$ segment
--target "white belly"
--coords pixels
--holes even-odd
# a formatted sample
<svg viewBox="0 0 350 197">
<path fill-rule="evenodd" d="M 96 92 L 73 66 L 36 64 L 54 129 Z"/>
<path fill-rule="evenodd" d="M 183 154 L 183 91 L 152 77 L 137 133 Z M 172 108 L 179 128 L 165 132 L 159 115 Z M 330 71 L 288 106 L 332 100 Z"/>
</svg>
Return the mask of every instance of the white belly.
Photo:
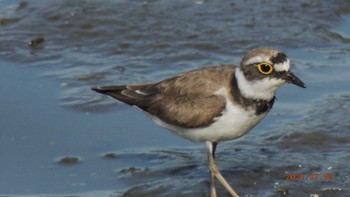
<svg viewBox="0 0 350 197">
<path fill-rule="evenodd" d="M 226 109 L 221 116 L 217 117 L 213 123 L 207 127 L 195 128 L 185 128 L 168 124 L 155 117 L 151 117 L 157 124 L 170 130 L 177 135 L 181 137 L 192 141 L 201 142 L 207 141 L 216 142 L 230 140 L 238 138 L 249 132 L 251 129 L 265 117 L 266 113 L 261 114 L 257 116 L 254 110 L 246 110 L 242 108 L 237 105 L 232 104 L 231 102 L 227 102 Z"/>
</svg>

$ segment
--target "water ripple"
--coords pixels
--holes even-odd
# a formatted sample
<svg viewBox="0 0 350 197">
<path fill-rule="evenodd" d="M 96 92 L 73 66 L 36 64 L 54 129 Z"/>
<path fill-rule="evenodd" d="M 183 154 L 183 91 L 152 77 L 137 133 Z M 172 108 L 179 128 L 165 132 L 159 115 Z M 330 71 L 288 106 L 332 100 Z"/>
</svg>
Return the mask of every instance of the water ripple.
<svg viewBox="0 0 350 197">
<path fill-rule="evenodd" d="M 340 14 L 347 14 L 348 2 L 318 1 L 305 2 L 299 1 L 256 2 L 236 1 L 220 1 L 215 3 L 208 1 L 183 1 L 179 2 L 165 1 L 108 1 L 98 2 L 86 0 L 74 1 L 51 1 L 44 4 L 38 1 L 23 2 L 14 8 L 4 8 L 0 19 L 1 35 L 0 46 L 0 58 L 20 62 L 33 66 L 42 66 L 46 68 L 47 75 L 60 80 L 63 85 L 60 92 L 62 105 L 74 109 L 86 111 L 94 110 L 93 105 L 106 105 L 103 98 L 91 105 L 91 101 L 96 98 L 87 87 L 102 84 L 119 84 L 155 81 L 200 66 L 205 66 L 222 63 L 238 63 L 243 53 L 251 48 L 264 45 L 278 47 L 283 49 L 299 47 L 304 48 L 316 48 L 329 46 L 329 42 L 347 44 L 349 39 L 331 28 L 341 20 Z M 41 48 L 29 48 L 28 42 L 40 36 L 45 40 Z M 126 70 L 122 72 L 114 67 L 122 67 Z"/>
</svg>

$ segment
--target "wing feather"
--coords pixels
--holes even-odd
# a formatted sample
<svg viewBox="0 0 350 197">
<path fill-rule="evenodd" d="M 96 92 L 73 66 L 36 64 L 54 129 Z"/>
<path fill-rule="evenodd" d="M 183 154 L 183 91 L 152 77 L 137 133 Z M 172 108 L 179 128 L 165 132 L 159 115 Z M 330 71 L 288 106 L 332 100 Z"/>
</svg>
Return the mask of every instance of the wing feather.
<svg viewBox="0 0 350 197">
<path fill-rule="evenodd" d="M 230 81 L 233 75 L 235 67 L 231 65 L 219 66 L 204 68 L 188 72 L 162 81 L 157 83 L 127 85 L 121 86 L 107 86 L 92 88 L 97 92 L 111 96 L 130 105 L 134 105 L 167 123 L 174 124 L 184 127 L 189 128 L 203 127 L 213 122 L 216 117 L 220 116 L 226 104 L 226 97 L 216 94 L 221 88 L 226 88 L 229 92 L 230 85 Z"/>
</svg>

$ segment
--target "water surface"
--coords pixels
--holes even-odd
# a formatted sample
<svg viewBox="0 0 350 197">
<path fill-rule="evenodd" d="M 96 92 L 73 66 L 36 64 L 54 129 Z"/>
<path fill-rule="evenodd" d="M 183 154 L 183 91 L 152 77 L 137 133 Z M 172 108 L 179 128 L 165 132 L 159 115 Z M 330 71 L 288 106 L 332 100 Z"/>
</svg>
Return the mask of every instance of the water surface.
<svg viewBox="0 0 350 197">
<path fill-rule="evenodd" d="M 172 1 L 164 0 L 142 1 L 94 1 L 90 0 L 34 1 L 0 1 L 0 57 L 1 61 L 0 98 L 2 109 L 0 115 L 0 177 L 0 195 L 25 196 L 209 196 L 209 175 L 204 144 L 194 144 L 178 138 L 167 131 L 154 125 L 146 116 L 137 110 L 90 91 L 90 86 L 147 82 L 160 80 L 188 70 L 224 63 L 238 63 L 245 52 L 255 47 L 268 46 L 282 50 L 292 59 L 294 72 L 309 86 L 306 90 L 288 84 L 277 92 L 278 99 L 268 117 L 249 134 L 238 140 L 219 144 L 217 155 L 217 162 L 226 178 L 242 196 L 290 196 L 309 196 L 314 193 L 323 196 L 350 196 L 349 147 L 349 130 L 350 94 L 348 85 L 350 81 L 349 56 L 350 47 L 349 2 L 343 1 L 223 1 Z M 292 181 L 285 179 L 288 174 L 320 174 L 317 180 Z M 332 180 L 323 180 L 325 174 L 332 174 Z M 219 196 L 225 196 L 225 190 L 219 186 Z"/>
</svg>

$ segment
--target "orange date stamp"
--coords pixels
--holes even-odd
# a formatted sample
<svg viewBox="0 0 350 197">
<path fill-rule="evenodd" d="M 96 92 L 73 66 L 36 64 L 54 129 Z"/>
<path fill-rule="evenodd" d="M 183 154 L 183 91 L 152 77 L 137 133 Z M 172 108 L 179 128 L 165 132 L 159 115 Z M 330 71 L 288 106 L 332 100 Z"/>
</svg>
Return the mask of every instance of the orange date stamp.
<svg viewBox="0 0 350 197">
<path fill-rule="evenodd" d="M 293 181 L 332 181 L 332 174 L 330 173 L 321 174 L 317 173 L 312 173 L 310 174 L 286 174 L 286 180 Z"/>
</svg>

